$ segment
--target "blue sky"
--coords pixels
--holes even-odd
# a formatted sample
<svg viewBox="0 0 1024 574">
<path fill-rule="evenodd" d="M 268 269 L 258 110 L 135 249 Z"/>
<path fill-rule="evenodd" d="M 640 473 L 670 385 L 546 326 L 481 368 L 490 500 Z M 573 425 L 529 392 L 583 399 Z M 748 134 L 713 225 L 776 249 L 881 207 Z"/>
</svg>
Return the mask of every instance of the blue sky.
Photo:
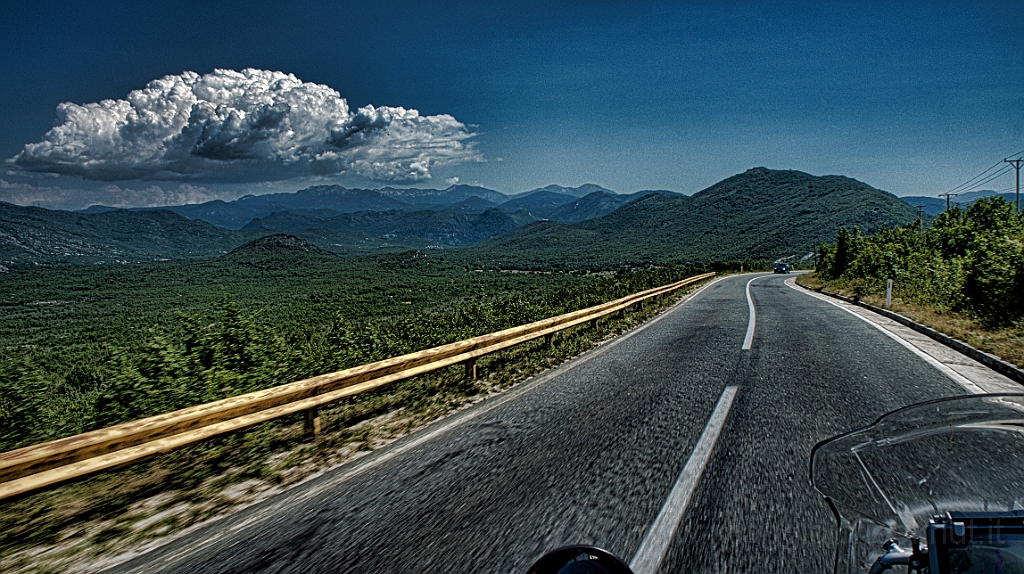
<svg viewBox="0 0 1024 574">
<path fill-rule="evenodd" d="M 457 2 L 301 2 L 5 3 L 0 28 L 4 90 L 0 90 L 0 154 L 6 159 L 22 154 L 20 163 L 7 162 L 0 177 L 0 200 L 57 207 L 175 203 L 274 191 L 292 191 L 316 182 L 378 188 L 389 184 L 443 187 L 456 180 L 513 193 L 553 183 L 574 186 L 591 182 L 622 192 L 659 188 L 691 193 L 754 166 L 850 176 L 898 195 L 934 195 L 954 187 L 1024 146 L 1024 16 L 1014 2 L 512 2 L 500 4 Z M 142 147 L 138 139 L 103 159 L 108 169 L 96 170 L 88 117 L 59 137 L 49 135 L 60 103 L 87 104 L 121 99 L 159 78 L 248 68 L 289 74 L 299 81 L 336 90 L 351 112 L 337 128 L 359 136 L 314 149 L 297 162 L 280 155 L 281 142 L 269 145 L 220 116 L 216 134 L 194 146 L 186 164 L 155 156 L 158 167 L 126 154 Z M 274 112 L 298 114 L 296 100 L 287 108 L 259 108 L 271 120 Z M 1009 173 L 987 187 L 1001 190 L 1014 184 Z M 56 142 L 24 154 L 25 145 Z M 416 118 L 403 117 L 396 109 L 419 111 Z M 369 104 L 375 114 L 355 114 Z M 329 117 L 319 107 L 312 120 Z"/>
</svg>

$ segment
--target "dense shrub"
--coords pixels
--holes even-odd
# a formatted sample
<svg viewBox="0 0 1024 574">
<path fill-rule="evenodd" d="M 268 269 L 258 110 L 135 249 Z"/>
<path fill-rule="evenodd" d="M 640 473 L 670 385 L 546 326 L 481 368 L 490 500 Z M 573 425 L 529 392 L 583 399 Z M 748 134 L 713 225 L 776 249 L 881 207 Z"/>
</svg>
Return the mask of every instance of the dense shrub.
<svg viewBox="0 0 1024 574">
<path fill-rule="evenodd" d="M 920 222 L 885 230 L 871 236 L 863 236 L 856 230 L 840 229 L 835 244 L 822 245 L 819 251 L 818 274 L 824 280 L 844 280 L 869 290 L 882 289 L 887 279 L 893 279 L 897 295 L 942 309 L 968 312 L 990 327 L 1007 326 L 1024 319 L 1024 217 L 1001 197 L 979 200 L 964 210 L 955 207 L 939 215 L 928 228 L 921 229 Z"/>
<path fill-rule="evenodd" d="M 584 308 L 700 273 L 704 270 L 671 266 L 662 268 L 614 273 L 605 278 L 568 287 L 514 291 L 491 295 L 482 291 L 465 300 L 439 301 L 431 308 L 403 314 L 357 315 L 350 309 L 337 308 L 327 317 L 312 316 L 300 329 L 283 330 L 255 320 L 255 315 L 244 312 L 229 296 L 207 310 L 179 313 L 176 319 L 149 329 L 144 345 L 118 348 L 99 366 L 78 363 L 42 365 L 24 357 L 0 376 L 0 451 L 7 450 L 244 393 L 448 343 Z M 297 309 L 300 317 L 308 312 Z"/>
</svg>

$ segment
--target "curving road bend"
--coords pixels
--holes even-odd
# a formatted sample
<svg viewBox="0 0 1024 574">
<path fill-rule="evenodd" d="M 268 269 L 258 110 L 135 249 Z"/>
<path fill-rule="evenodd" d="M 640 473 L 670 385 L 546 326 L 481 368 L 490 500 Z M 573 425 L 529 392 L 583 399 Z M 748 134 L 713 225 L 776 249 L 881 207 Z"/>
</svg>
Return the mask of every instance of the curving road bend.
<svg viewBox="0 0 1024 574">
<path fill-rule="evenodd" d="M 927 399 L 967 393 L 964 387 L 907 348 L 843 309 L 785 285 L 786 276 L 744 275 L 718 279 L 650 323 L 556 369 L 268 501 L 208 525 L 179 540 L 113 568 L 110 572 L 167 572 L 187 574 L 234 572 L 480 572 L 521 573 L 543 552 L 568 543 L 598 544 L 630 562 L 674 491 L 720 400 L 735 387 L 717 436 L 688 491 L 678 528 L 660 532 L 666 542 L 643 572 L 736 572 L 831 571 L 834 551 L 832 515 L 807 482 L 808 453 L 817 441 L 868 423 L 889 410 Z M 756 316 L 748 349 L 743 349 L 750 325 L 747 288 Z"/>
</svg>

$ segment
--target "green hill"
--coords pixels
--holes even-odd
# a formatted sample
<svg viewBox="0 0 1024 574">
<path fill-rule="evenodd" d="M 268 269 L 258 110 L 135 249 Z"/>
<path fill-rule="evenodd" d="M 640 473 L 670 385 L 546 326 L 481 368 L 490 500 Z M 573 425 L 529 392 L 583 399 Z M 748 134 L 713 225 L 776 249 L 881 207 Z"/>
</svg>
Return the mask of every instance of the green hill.
<svg viewBox="0 0 1024 574">
<path fill-rule="evenodd" d="M 252 220 L 243 230 L 272 230 L 276 232 L 296 233 L 306 229 L 324 229 L 352 233 L 359 233 L 387 239 L 415 238 L 447 246 L 465 245 L 477 242 L 496 234 L 511 230 L 534 218 L 526 213 L 508 213 L 499 209 L 489 209 L 480 213 L 459 213 L 429 210 L 417 211 L 400 211 L 396 210 L 380 212 L 368 211 L 340 214 L 322 218 L 307 213 L 283 212 Z"/>
<path fill-rule="evenodd" d="M 164 210 L 137 212 L 122 210 L 86 214 L 0 203 L 0 263 L 23 264 L 40 262 L 93 263 L 127 261 L 131 262 L 221 255 L 242 244 L 268 232 L 233 232 L 200 220 L 191 220 L 183 216 Z"/>
<path fill-rule="evenodd" d="M 19 206 L 0 202 L 0 266 L 22 266 L 38 264 L 91 264 L 127 262 L 132 263 L 168 259 L 187 259 L 219 257 L 257 238 L 275 234 L 280 230 L 268 229 L 227 230 L 202 220 L 193 220 L 167 210 L 138 211 L 114 210 L 85 213 Z M 414 237 L 397 236 L 387 239 L 360 233 L 301 226 L 291 234 L 337 255 L 354 256 L 374 253 L 437 248 L 438 242 Z M 308 215 L 309 221 L 320 221 Z"/>
<path fill-rule="evenodd" d="M 801 172 L 755 168 L 731 177 L 691 196 L 650 195 L 627 204 L 602 217 L 566 225 L 549 222 L 531 224 L 451 253 L 453 259 L 488 267 L 597 269 L 670 262 L 697 263 L 718 260 L 769 260 L 804 256 L 815 251 L 821 243 L 833 241 L 839 226 L 856 227 L 867 233 L 916 220 L 916 211 L 897 197 L 850 178 L 839 176 L 814 176 Z"/>
<path fill-rule="evenodd" d="M 247 263 L 260 265 L 275 264 L 295 264 L 310 260 L 337 260 L 338 256 L 315 245 L 303 239 L 288 234 L 275 234 L 262 237 L 236 248 L 220 258 L 238 263 Z"/>
</svg>

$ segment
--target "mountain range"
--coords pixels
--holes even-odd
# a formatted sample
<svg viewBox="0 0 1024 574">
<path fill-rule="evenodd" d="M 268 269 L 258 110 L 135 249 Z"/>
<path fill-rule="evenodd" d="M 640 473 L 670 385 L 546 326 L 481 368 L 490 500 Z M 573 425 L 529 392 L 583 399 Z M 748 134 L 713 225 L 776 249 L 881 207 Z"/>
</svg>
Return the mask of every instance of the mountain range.
<svg viewBox="0 0 1024 574">
<path fill-rule="evenodd" d="M 453 186 L 443 190 L 407 189 L 351 190 L 335 186 L 318 186 L 290 194 L 273 194 L 162 209 L 118 210 L 91 209 L 89 213 L 74 213 L 0 204 L 0 263 L 8 265 L 63 262 L 90 263 L 219 256 L 262 236 L 288 233 L 336 254 L 349 255 L 409 249 L 435 249 L 446 258 L 469 265 L 497 268 L 593 269 L 680 262 L 723 260 L 798 258 L 814 252 L 820 243 L 833 240 L 838 226 L 858 227 L 866 233 L 915 220 L 916 210 L 894 196 L 851 178 L 755 168 L 727 179 L 691 196 L 660 190 L 621 195 L 592 184 L 575 188 L 551 186 L 512 196 L 473 186 Z M 231 222 L 231 228 L 214 225 L 210 220 Z"/>
<path fill-rule="evenodd" d="M 204 221 L 191 219 L 170 211 L 158 210 L 131 211 L 121 210 L 82 213 L 21 206 L 0 202 L 0 270 L 5 266 L 61 263 L 84 264 L 127 263 L 160 260 L 217 257 L 259 237 L 276 234 L 275 230 L 264 229 L 232 230 L 221 228 Z M 338 255 L 351 256 L 377 252 L 405 251 L 411 249 L 435 249 L 441 246 L 436 242 L 416 237 L 390 238 L 378 237 L 359 232 L 320 229 L 303 229 L 292 234 Z"/>
<path fill-rule="evenodd" d="M 191 220 L 173 212 L 161 210 L 137 212 L 122 210 L 88 214 L 21 206 L 0 202 L 0 263 L 13 264 L 68 262 L 75 263 L 107 263 L 203 257 L 224 253 L 262 234 L 228 230 L 203 221 Z"/>
<path fill-rule="evenodd" d="M 346 213 L 400 211 L 408 212 L 427 211 L 444 211 L 466 214 L 481 214 L 489 209 L 499 208 L 505 212 L 525 211 L 535 219 L 544 219 L 555 213 L 558 208 L 594 193 L 603 194 L 613 199 L 597 203 L 587 209 L 590 214 L 603 207 L 609 211 L 643 194 L 675 192 L 651 191 L 637 194 L 621 195 L 594 184 L 586 184 L 576 188 L 552 185 L 512 196 L 478 186 L 454 185 L 443 190 L 429 189 L 401 189 L 389 187 L 377 190 L 349 189 L 336 185 L 315 186 L 292 193 L 276 193 L 261 195 L 247 195 L 231 201 L 216 200 L 195 204 L 149 208 L 132 208 L 131 211 L 170 211 L 191 219 L 202 220 L 227 229 L 242 229 L 253 221 L 278 213 L 290 213 L 318 218 L 327 218 Z M 101 213 L 116 210 L 105 206 L 91 206 L 80 213 Z"/>
<path fill-rule="evenodd" d="M 535 222 L 447 255 L 484 267 L 535 269 L 543 268 L 584 269 L 628 267 L 669 262 L 694 263 L 712 260 L 759 260 L 798 259 L 813 254 L 821 243 L 833 241 L 839 226 L 856 227 L 867 233 L 916 220 L 916 210 L 895 196 L 841 175 L 819 177 L 800 172 L 755 168 L 724 180 L 691 196 L 650 195 L 627 204 L 603 216 L 575 223 Z"/>
<path fill-rule="evenodd" d="M 521 210 L 510 214 L 495 207 L 479 213 L 466 213 L 428 210 L 409 212 L 394 210 L 381 212 L 365 211 L 338 214 L 314 212 L 278 212 L 250 221 L 242 230 L 265 230 L 275 232 L 295 233 L 310 229 L 360 233 L 385 239 L 417 238 L 448 247 L 472 244 L 491 236 L 509 231 L 536 219 Z"/>
</svg>

